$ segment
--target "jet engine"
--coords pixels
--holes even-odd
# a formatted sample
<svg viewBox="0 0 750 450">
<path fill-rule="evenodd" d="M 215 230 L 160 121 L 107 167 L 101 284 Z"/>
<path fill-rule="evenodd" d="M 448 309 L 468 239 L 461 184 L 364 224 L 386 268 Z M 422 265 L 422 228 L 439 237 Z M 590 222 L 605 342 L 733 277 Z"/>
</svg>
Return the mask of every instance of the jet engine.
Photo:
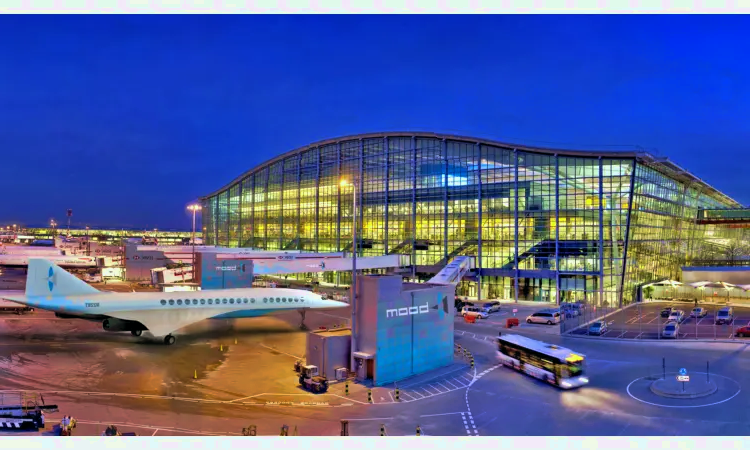
<svg viewBox="0 0 750 450">
<path fill-rule="evenodd" d="M 145 326 L 139 322 L 114 318 L 108 318 L 102 321 L 102 326 L 105 331 L 117 332 L 118 331 L 144 331 L 148 329 Z"/>
</svg>

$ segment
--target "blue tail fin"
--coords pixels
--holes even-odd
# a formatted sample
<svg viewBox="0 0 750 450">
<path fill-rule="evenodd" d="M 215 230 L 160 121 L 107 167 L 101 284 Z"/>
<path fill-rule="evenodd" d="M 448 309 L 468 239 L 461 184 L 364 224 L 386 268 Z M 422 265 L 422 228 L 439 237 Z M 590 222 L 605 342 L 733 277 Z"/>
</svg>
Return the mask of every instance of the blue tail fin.
<svg viewBox="0 0 750 450">
<path fill-rule="evenodd" d="M 30 259 L 28 265 L 28 270 L 25 293 L 27 297 L 32 296 L 66 296 L 92 294 L 100 292 L 83 281 L 46 259 Z"/>
</svg>

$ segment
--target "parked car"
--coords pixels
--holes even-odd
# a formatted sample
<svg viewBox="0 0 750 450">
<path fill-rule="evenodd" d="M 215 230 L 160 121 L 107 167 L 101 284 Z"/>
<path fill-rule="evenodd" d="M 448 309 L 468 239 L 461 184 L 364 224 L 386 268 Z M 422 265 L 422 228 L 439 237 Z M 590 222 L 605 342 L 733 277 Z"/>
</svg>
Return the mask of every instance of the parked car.
<svg viewBox="0 0 750 450">
<path fill-rule="evenodd" d="M 738 337 L 750 337 L 750 324 L 749 322 L 747 326 L 741 327 L 737 329 L 735 335 Z"/>
<path fill-rule="evenodd" d="M 601 335 L 607 332 L 608 331 L 606 322 L 604 321 L 596 321 L 590 325 L 589 330 L 588 329 L 589 334 L 597 335 Z"/>
<path fill-rule="evenodd" d="M 527 317 L 527 323 L 541 323 L 550 325 L 559 323 L 561 320 L 561 315 L 559 311 L 553 310 L 542 310 L 531 315 Z"/>
<path fill-rule="evenodd" d="M 662 318 L 668 318 L 671 314 L 675 308 L 671 307 L 666 307 L 662 309 L 660 314 Z"/>
<path fill-rule="evenodd" d="M 722 324 L 728 324 L 732 323 L 733 319 L 733 307 L 724 307 L 717 312 L 715 322 L 717 325 Z"/>
<path fill-rule="evenodd" d="M 662 337 L 667 338 L 672 338 L 674 339 L 678 337 L 679 333 L 680 324 L 677 322 L 668 322 L 665 326 L 662 332 Z"/>
<path fill-rule="evenodd" d="M 500 306 L 501 306 L 500 302 L 494 301 L 492 302 L 487 302 L 482 304 L 481 309 L 488 313 L 492 313 L 497 312 L 500 310 Z"/>
<path fill-rule="evenodd" d="M 706 316 L 708 311 L 704 308 L 700 307 L 695 307 L 691 312 L 690 317 L 697 318 L 702 318 Z"/>
<path fill-rule="evenodd" d="M 488 317 L 488 313 L 481 309 L 477 307 L 473 306 L 464 306 L 462 310 L 462 316 L 473 315 L 478 316 L 478 318 L 483 319 L 487 319 Z"/>
<path fill-rule="evenodd" d="M 560 308 L 562 312 L 567 317 L 576 317 L 581 315 L 581 310 L 580 305 L 576 304 L 568 303 L 562 303 Z"/>
<path fill-rule="evenodd" d="M 685 318 L 684 313 L 682 310 L 673 310 L 671 314 L 669 316 L 667 320 L 669 322 L 675 322 L 679 323 L 683 322 Z"/>
</svg>

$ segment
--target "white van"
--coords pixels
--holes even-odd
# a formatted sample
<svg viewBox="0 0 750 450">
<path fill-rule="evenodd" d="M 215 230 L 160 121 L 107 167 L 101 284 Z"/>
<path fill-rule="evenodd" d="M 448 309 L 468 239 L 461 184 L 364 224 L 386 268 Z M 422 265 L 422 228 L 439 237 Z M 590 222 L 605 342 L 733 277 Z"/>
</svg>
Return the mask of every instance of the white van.
<svg viewBox="0 0 750 450">
<path fill-rule="evenodd" d="M 477 316 L 482 319 L 488 319 L 488 313 L 482 309 L 475 306 L 463 306 L 461 313 L 462 316 L 473 315 Z"/>
<path fill-rule="evenodd" d="M 542 310 L 531 315 L 527 317 L 527 323 L 531 324 L 534 323 L 546 324 L 551 325 L 560 323 L 561 319 L 560 311 L 555 310 Z"/>
</svg>

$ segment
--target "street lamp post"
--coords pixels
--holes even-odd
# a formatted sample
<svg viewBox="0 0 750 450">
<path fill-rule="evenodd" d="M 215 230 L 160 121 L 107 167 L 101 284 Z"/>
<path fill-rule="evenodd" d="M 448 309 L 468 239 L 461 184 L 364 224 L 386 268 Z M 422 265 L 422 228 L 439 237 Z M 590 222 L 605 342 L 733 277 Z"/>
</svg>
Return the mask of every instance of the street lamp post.
<svg viewBox="0 0 750 450">
<path fill-rule="evenodd" d="M 358 344 L 357 335 L 356 316 L 357 318 L 357 283 L 356 276 L 357 268 L 356 264 L 357 260 L 358 245 L 357 244 L 357 213 L 356 190 L 356 183 L 350 183 L 345 179 L 340 182 L 341 187 L 342 186 L 352 185 L 352 191 L 353 204 L 352 211 L 352 237 L 353 241 L 352 248 L 352 266 L 351 303 L 352 317 L 351 321 L 352 337 L 352 353 L 358 351 L 357 344 Z M 355 369 L 352 359 L 352 368 Z"/>
<path fill-rule="evenodd" d="M 188 209 L 192 211 L 192 232 L 191 236 L 192 248 L 192 277 L 194 284 L 196 281 L 196 275 L 197 271 L 195 265 L 196 265 L 195 256 L 195 239 L 196 217 L 197 210 L 201 210 L 201 205 L 195 204 L 188 205 Z"/>
</svg>

